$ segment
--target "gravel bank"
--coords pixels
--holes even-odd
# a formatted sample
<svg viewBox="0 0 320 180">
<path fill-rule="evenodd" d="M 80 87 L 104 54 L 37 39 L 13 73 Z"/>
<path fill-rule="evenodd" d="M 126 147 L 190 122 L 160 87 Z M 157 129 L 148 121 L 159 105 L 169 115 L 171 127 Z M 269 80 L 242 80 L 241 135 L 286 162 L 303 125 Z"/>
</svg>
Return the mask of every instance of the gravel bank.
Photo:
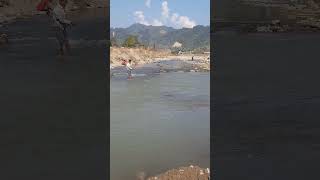
<svg viewBox="0 0 320 180">
<path fill-rule="evenodd" d="M 197 166 L 193 166 L 191 165 L 188 167 L 182 167 L 177 169 L 173 169 L 166 172 L 162 174 L 152 177 L 147 178 L 147 180 L 209 180 L 210 178 L 210 172 L 209 168 L 204 169 Z"/>
<path fill-rule="evenodd" d="M 135 65 L 135 66 L 139 68 L 144 67 L 149 67 L 160 68 L 160 72 L 173 71 L 195 71 L 193 72 L 202 71 L 210 71 L 210 60 L 208 55 L 203 54 L 195 55 L 189 54 L 177 55 L 173 55 L 167 51 L 157 51 L 149 50 L 138 48 L 117 48 L 111 47 L 110 60 L 111 68 L 121 67 L 121 59 L 127 59 L 125 60 L 131 59 Z"/>
</svg>

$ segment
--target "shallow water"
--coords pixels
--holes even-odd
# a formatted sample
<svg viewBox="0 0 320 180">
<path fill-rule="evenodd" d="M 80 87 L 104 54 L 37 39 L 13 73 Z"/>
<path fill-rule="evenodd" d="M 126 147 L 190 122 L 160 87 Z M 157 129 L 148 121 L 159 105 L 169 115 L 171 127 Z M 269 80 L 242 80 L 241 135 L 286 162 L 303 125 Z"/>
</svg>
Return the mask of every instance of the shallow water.
<svg viewBox="0 0 320 180">
<path fill-rule="evenodd" d="M 154 175 L 160 173 L 169 169 L 192 164 L 204 167 L 209 167 L 209 159 L 210 155 L 209 148 L 210 143 L 209 114 L 209 82 L 210 78 L 209 73 L 166 73 L 153 76 L 137 77 L 132 80 L 120 79 L 111 79 L 111 87 L 110 91 L 111 105 L 111 121 L 110 125 L 111 129 L 111 180 L 131 179 L 135 179 L 136 173 L 143 172 L 149 175 Z"/>
<path fill-rule="evenodd" d="M 319 46 L 320 34 L 312 33 L 293 33 L 265 34 L 231 35 L 214 35 L 216 47 L 215 52 L 217 77 L 214 83 L 214 101 L 215 111 L 213 112 L 214 118 L 212 131 L 214 136 L 213 160 L 215 173 L 215 179 L 259 179 L 263 180 L 276 179 L 314 179 L 313 177 L 318 176 L 318 170 L 314 164 L 320 164 L 319 147 L 320 127 L 319 122 L 320 92 L 319 77 Z"/>
<path fill-rule="evenodd" d="M 0 47 L 0 79 L 1 83 L 0 100 L 1 107 L 0 114 L 0 140 L 2 144 L 0 153 L 1 179 L 19 179 L 23 178 L 30 179 L 75 179 L 79 180 L 86 179 L 107 179 L 106 169 L 108 169 L 106 161 L 108 149 L 105 134 L 108 121 L 106 115 L 107 105 L 105 100 L 107 95 L 105 86 L 106 78 L 103 60 L 107 59 L 105 45 L 89 43 L 90 47 L 85 42 L 76 46 L 72 45 L 72 54 L 62 59 L 57 57 L 56 52 L 57 45 L 50 29 L 49 19 L 45 16 L 35 16 L 31 19 L 20 19 L 6 26 L 3 30 L 9 37 L 9 46 Z M 105 29 L 103 28 L 107 18 L 101 17 L 84 20 L 79 19 L 70 32 L 70 39 L 74 41 L 85 39 L 90 42 L 103 40 Z"/>
</svg>

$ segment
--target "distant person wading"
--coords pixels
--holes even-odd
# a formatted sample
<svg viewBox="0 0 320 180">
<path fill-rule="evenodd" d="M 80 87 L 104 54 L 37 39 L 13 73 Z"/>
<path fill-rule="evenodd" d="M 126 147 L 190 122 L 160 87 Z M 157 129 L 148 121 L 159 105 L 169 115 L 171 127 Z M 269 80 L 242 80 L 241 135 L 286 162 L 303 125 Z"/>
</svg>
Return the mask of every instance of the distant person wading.
<svg viewBox="0 0 320 180">
<path fill-rule="evenodd" d="M 131 79 L 132 77 L 132 68 L 133 70 L 132 66 L 132 62 L 133 61 L 129 60 L 126 65 L 128 75 L 128 79 Z"/>
<path fill-rule="evenodd" d="M 132 64 L 132 60 L 126 61 L 127 60 L 122 60 L 122 66 L 123 64 L 126 68 L 128 76 L 128 79 L 132 79 L 132 71 L 133 69 Z"/>
<path fill-rule="evenodd" d="M 47 15 L 53 19 L 53 28 L 55 32 L 59 45 L 59 52 L 60 56 L 65 54 L 65 48 L 69 53 L 70 51 L 70 47 L 67 32 L 67 27 L 74 24 L 71 21 L 66 19 L 66 14 L 65 9 L 68 2 L 68 0 L 59 0 L 56 6 L 54 8 L 53 5 L 53 0 L 44 0 L 40 1 L 36 8 L 37 8 L 38 11 L 45 11 Z"/>
<path fill-rule="evenodd" d="M 67 27 L 74 24 L 71 21 L 66 19 L 66 15 L 65 8 L 68 2 L 67 0 L 59 0 L 59 2 L 53 10 L 52 15 L 52 16 L 54 23 L 54 28 L 59 45 L 59 51 L 60 55 L 64 55 L 65 53 L 65 49 L 68 53 L 70 52 L 70 48 L 67 31 Z"/>
</svg>

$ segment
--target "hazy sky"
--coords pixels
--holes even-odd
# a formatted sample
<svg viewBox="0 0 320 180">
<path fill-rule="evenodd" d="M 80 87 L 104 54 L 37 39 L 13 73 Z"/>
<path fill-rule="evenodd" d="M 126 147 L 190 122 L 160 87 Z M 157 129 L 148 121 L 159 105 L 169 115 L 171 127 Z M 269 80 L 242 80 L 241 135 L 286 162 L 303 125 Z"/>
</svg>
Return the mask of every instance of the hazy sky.
<svg viewBox="0 0 320 180">
<path fill-rule="evenodd" d="M 179 28 L 185 27 L 190 28 L 196 25 L 209 25 L 210 21 L 210 0 L 110 0 L 110 13 L 111 27 L 127 27 L 135 23 L 139 23 L 147 25 L 153 25 L 157 26 L 164 25 Z"/>
</svg>

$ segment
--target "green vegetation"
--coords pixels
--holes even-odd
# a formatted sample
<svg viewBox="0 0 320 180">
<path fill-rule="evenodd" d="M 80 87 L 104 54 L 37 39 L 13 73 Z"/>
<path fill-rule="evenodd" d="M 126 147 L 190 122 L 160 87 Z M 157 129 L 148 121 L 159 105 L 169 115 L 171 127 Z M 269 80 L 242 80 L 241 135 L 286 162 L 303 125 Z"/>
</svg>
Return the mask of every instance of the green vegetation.
<svg viewBox="0 0 320 180">
<path fill-rule="evenodd" d="M 170 27 L 162 26 L 147 26 L 140 24 L 134 24 L 129 27 L 125 28 L 111 28 L 110 30 L 111 36 L 113 32 L 116 34 L 117 42 L 122 45 L 127 45 L 127 40 L 129 36 L 136 36 L 139 41 L 140 45 L 143 44 L 151 48 L 153 48 L 155 44 L 156 49 L 170 49 L 173 51 L 179 51 L 177 50 L 186 51 L 191 51 L 198 48 L 205 48 L 209 49 L 210 45 L 210 26 L 195 26 L 194 28 L 190 28 L 174 29 Z M 173 45 L 176 41 L 182 44 L 181 49 L 174 49 Z"/>
<path fill-rule="evenodd" d="M 138 40 L 137 36 L 129 35 L 125 41 L 124 42 L 122 46 L 125 47 L 130 47 L 130 48 L 139 46 L 140 44 Z"/>
</svg>

